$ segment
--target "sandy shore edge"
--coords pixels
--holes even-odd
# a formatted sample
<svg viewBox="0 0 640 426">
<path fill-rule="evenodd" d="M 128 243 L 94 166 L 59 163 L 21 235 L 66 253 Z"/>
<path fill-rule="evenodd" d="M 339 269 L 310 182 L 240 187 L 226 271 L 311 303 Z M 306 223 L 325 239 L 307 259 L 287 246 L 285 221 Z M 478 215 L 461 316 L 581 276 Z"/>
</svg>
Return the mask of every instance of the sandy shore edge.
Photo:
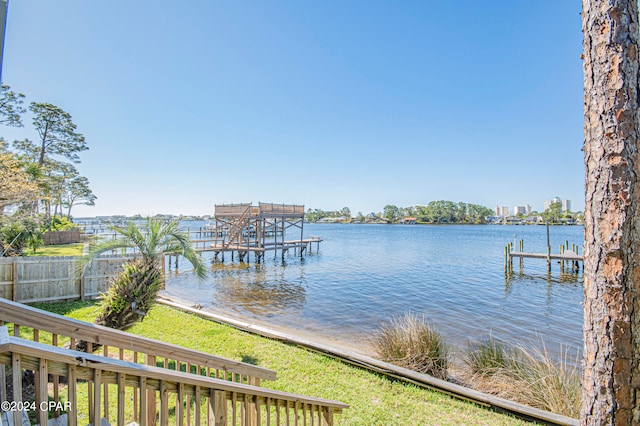
<svg viewBox="0 0 640 426">
<path fill-rule="evenodd" d="M 371 347 L 367 345 L 361 345 L 357 346 L 338 338 L 334 339 L 322 336 L 303 330 L 270 323 L 238 315 L 234 315 L 227 312 L 220 313 L 215 311 L 211 308 L 203 307 L 195 302 L 178 297 L 160 294 L 157 299 L 158 302 L 197 314 L 202 315 L 221 323 L 228 324 L 241 329 L 263 335 L 275 339 L 288 341 L 292 340 L 309 343 L 311 345 L 318 344 L 323 346 L 332 347 L 340 351 L 352 352 L 361 355 L 371 354 Z"/>
<path fill-rule="evenodd" d="M 472 389 L 400 367 L 372 358 L 361 352 L 351 351 L 344 347 L 339 347 L 322 343 L 317 340 L 310 340 L 302 336 L 289 334 L 283 331 L 255 323 L 251 323 L 210 312 L 198 307 L 190 306 L 175 299 L 159 296 L 156 302 L 249 332 L 307 348 L 321 353 L 339 358 L 345 361 L 361 367 L 445 393 L 453 397 L 477 403 L 501 411 L 507 411 L 519 417 L 545 421 L 553 424 L 577 426 L 580 422 L 575 419 L 531 407 L 491 395 Z"/>
</svg>

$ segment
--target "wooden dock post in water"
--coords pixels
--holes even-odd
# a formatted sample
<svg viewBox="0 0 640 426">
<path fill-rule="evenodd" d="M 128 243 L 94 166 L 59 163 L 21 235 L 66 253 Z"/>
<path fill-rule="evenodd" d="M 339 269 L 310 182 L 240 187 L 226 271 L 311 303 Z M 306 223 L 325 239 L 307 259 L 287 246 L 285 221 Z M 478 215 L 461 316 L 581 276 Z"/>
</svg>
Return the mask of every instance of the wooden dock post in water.
<svg viewBox="0 0 640 426">
<path fill-rule="evenodd" d="M 521 252 L 525 251 L 523 250 L 523 246 L 524 244 L 523 239 L 522 238 L 519 242 L 519 251 Z M 522 272 L 523 266 L 523 258 L 521 257 L 519 263 L 520 269 Z"/>
<path fill-rule="evenodd" d="M 551 269 L 551 250 L 550 241 L 549 224 L 550 223 L 546 222 L 546 228 L 547 248 L 547 264 L 548 270 L 550 273 Z"/>
</svg>

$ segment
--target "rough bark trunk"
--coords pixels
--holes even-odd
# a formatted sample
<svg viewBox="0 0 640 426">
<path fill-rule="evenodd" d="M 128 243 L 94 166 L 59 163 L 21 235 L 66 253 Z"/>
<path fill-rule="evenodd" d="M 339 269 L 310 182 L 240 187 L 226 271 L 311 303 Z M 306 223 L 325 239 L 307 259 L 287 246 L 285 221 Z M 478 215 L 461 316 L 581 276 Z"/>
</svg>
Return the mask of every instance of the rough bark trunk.
<svg viewBox="0 0 640 426">
<path fill-rule="evenodd" d="M 640 424 L 640 324 L 640 243 L 640 196 L 638 150 L 638 0 L 583 0 L 584 70 L 584 125 L 585 141 L 584 150 L 586 171 L 585 190 L 585 239 L 584 362 L 582 424 L 602 424 L 621 425 Z"/>
</svg>

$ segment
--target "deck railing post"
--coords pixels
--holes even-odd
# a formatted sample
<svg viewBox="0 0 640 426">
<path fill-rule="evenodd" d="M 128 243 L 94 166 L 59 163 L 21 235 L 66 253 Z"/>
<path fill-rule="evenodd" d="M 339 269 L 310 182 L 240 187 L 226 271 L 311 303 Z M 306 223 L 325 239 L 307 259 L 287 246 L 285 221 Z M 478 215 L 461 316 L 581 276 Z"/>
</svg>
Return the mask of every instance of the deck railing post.
<svg viewBox="0 0 640 426">
<path fill-rule="evenodd" d="M 225 426 L 227 423 L 227 403 L 226 396 L 224 391 L 217 391 L 212 389 L 210 393 L 209 404 L 208 408 L 209 418 L 209 424 L 217 426 Z"/>
<path fill-rule="evenodd" d="M 77 400 L 76 373 L 76 366 L 69 364 L 67 367 L 67 386 L 69 407 L 68 414 L 68 426 L 77 426 L 77 415 L 78 411 Z"/>
<path fill-rule="evenodd" d="M 99 369 L 95 369 L 93 377 L 94 381 L 93 390 L 93 399 L 92 416 L 91 420 L 94 426 L 100 424 L 101 414 L 101 400 L 102 378 L 102 371 Z"/>
<path fill-rule="evenodd" d="M 125 414 L 125 373 L 117 373 L 116 377 L 117 385 L 117 425 L 124 424 Z"/>
<path fill-rule="evenodd" d="M 147 425 L 154 426 L 156 423 L 156 391 L 153 389 L 147 389 L 146 395 L 142 394 L 147 400 Z M 156 356 L 145 354 L 145 360 L 146 364 L 152 366 L 156 366 Z"/>
<path fill-rule="evenodd" d="M 12 353 L 12 369 L 13 391 L 13 400 L 16 402 L 22 402 L 22 373 L 21 358 L 20 354 Z M 18 410 L 13 410 L 13 424 L 15 425 L 22 424 L 22 412 Z"/>
<path fill-rule="evenodd" d="M 0 365 L 0 402 L 7 401 L 8 401 L 6 390 L 6 374 L 5 367 L 4 365 Z"/>
<path fill-rule="evenodd" d="M 147 394 L 146 396 L 147 384 L 147 377 L 140 377 L 139 382 L 139 391 L 138 395 L 140 400 L 139 409 L 139 414 L 140 426 L 145 426 L 149 425 L 149 420 L 148 416 L 149 412 Z M 178 406 L 176 406 L 176 421 L 178 418 Z"/>
</svg>

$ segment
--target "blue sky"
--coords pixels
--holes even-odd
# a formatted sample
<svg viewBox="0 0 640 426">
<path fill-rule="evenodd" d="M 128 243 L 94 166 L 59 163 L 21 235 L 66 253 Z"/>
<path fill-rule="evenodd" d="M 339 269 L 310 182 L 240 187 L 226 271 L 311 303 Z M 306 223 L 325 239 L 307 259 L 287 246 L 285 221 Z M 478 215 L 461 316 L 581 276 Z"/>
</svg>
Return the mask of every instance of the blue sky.
<svg viewBox="0 0 640 426">
<path fill-rule="evenodd" d="M 74 207 L 75 216 L 118 214 L 212 214 L 214 204 L 245 202 L 293 203 L 326 210 L 349 207 L 353 213 L 379 211 L 386 205 L 408 206 L 441 199 L 486 205 L 530 205 L 542 211 L 544 200 L 557 196 L 572 200 L 572 210 L 583 210 L 582 45 L 580 2 L 549 0 L 523 1 L 319 1 L 165 1 L 9 0 L 2 80 L 31 101 L 53 103 L 70 113 L 89 146 L 78 167 L 98 197 L 95 207 Z M 0 128 L 6 140 L 37 137 L 27 116 L 24 129 Z"/>
</svg>

